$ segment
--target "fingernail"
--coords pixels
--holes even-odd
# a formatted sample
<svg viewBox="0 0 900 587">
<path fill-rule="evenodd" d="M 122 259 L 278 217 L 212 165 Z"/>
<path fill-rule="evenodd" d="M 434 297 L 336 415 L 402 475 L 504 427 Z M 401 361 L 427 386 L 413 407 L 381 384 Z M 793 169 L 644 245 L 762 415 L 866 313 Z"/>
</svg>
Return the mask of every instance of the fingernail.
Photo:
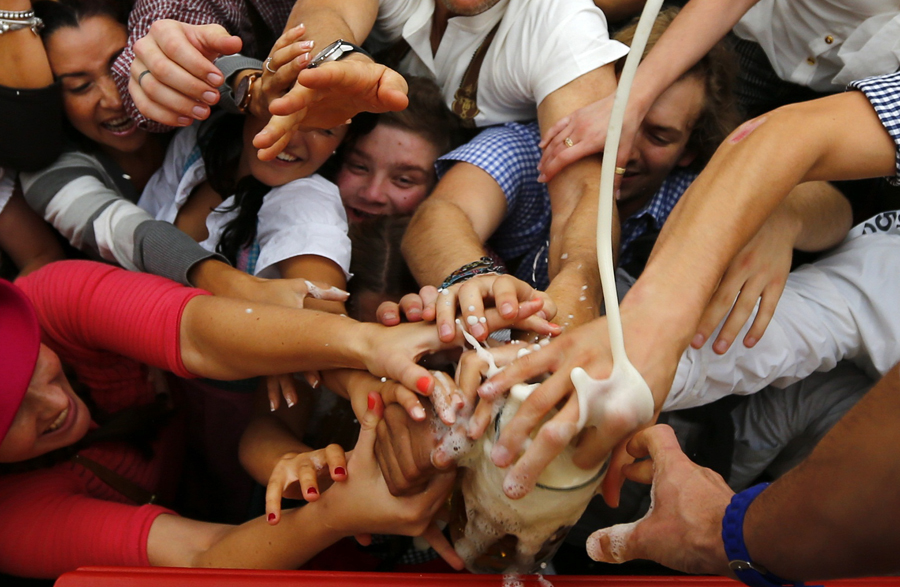
<svg viewBox="0 0 900 587">
<path fill-rule="evenodd" d="M 414 420 L 421 421 L 425 419 L 426 415 L 424 409 L 420 406 L 415 406 L 412 410 L 412 416 Z"/>
<path fill-rule="evenodd" d="M 208 107 L 206 106 L 197 105 L 192 108 L 192 112 L 196 118 L 201 119 L 207 116 L 208 112 Z"/>
<path fill-rule="evenodd" d="M 367 398 L 367 403 L 369 411 L 370 410 L 374 410 L 376 405 L 376 399 L 374 395 L 370 393 Z"/>
<path fill-rule="evenodd" d="M 311 487 L 307 489 L 307 495 L 318 495 L 318 492 L 316 488 L 312 487 Z"/>
<path fill-rule="evenodd" d="M 215 73 L 211 73 L 207 75 L 207 79 L 210 84 L 217 87 L 223 84 L 224 80 L 221 74 Z"/>
<path fill-rule="evenodd" d="M 431 378 L 427 376 L 421 376 L 416 383 L 416 387 L 419 392 L 423 394 L 427 393 L 429 386 L 431 382 Z"/>
<path fill-rule="evenodd" d="M 697 333 L 693 338 L 692 343 L 691 343 L 693 347 L 697 348 L 701 347 L 704 343 L 705 339 L 704 335 Z"/>
<path fill-rule="evenodd" d="M 204 101 L 210 104 L 215 103 L 218 98 L 218 93 L 211 91 L 205 91 L 202 96 Z"/>
<path fill-rule="evenodd" d="M 298 58 L 299 62 L 304 62 L 308 60 L 310 57 L 310 52 L 306 52 L 301 54 Z"/>
<path fill-rule="evenodd" d="M 478 338 L 482 337 L 486 332 L 484 326 L 480 323 L 476 323 L 470 327 L 470 332 L 471 330 L 472 335 Z"/>
<path fill-rule="evenodd" d="M 545 174 L 541 173 L 538 177 L 537 181 L 540 183 L 546 183 L 546 178 Z"/>
<path fill-rule="evenodd" d="M 749 348 L 749 347 L 753 347 L 757 342 L 757 339 L 754 337 L 747 337 L 745 340 L 745 346 Z"/>
<path fill-rule="evenodd" d="M 477 390 L 478 396 L 487 399 L 491 399 L 495 393 L 495 385 L 490 382 L 486 382 L 480 386 Z"/>
<path fill-rule="evenodd" d="M 286 398 L 286 401 L 288 408 L 292 408 L 295 404 L 296 403 L 289 398 Z"/>
<path fill-rule="evenodd" d="M 415 308 L 408 310 L 408 318 L 411 319 L 421 317 L 421 310 Z"/>
<path fill-rule="evenodd" d="M 491 452 L 491 459 L 497 467 L 504 467 L 508 465 L 510 460 L 510 453 L 506 448 L 499 444 L 495 444 Z"/>
<path fill-rule="evenodd" d="M 346 470 L 342 467 L 336 467 L 333 471 L 335 475 L 342 475 L 340 476 L 346 475 Z"/>
<path fill-rule="evenodd" d="M 300 48 L 309 50 L 313 48 L 314 44 L 314 41 L 302 41 L 298 43 Z"/>
<path fill-rule="evenodd" d="M 274 412 L 276 410 L 276 406 L 273 400 L 270 400 L 269 404 L 270 406 L 270 411 Z"/>
<path fill-rule="evenodd" d="M 725 353 L 728 347 L 727 341 L 722 340 L 718 340 L 714 343 L 713 348 L 716 353 L 721 354 Z"/>
<path fill-rule="evenodd" d="M 272 522 L 276 519 L 276 515 L 273 513 L 269 513 L 267 516 L 267 520 L 268 522 Z"/>
<path fill-rule="evenodd" d="M 514 313 L 514 309 L 511 303 L 504 303 L 501 307 L 501 312 L 504 316 L 508 316 Z"/>
<path fill-rule="evenodd" d="M 177 118 L 177 122 L 179 126 L 188 126 L 192 123 L 192 119 L 182 116 Z"/>
<path fill-rule="evenodd" d="M 452 327 L 448 324 L 444 324 L 440 326 L 440 338 L 444 339 L 452 336 L 453 332 Z"/>
<path fill-rule="evenodd" d="M 393 313 L 386 313 L 382 316 L 384 320 L 393 320 L 397 319 L 397 315 Z"/>
</svg>

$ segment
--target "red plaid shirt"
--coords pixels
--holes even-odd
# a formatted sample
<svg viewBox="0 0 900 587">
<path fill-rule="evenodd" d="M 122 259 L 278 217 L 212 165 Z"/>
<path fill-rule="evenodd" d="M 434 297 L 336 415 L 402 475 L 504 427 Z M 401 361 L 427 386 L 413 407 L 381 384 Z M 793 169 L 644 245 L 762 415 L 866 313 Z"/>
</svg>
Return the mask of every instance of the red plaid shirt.
<svg viewBox="0 0 900 587">
<path fill-rule="evenodd" d="M 137 0 L 129 17 L 129 37 L 127 46 L 112 67 L 113 75 L 128 114 L 144 128 L 156 132 L 168 131 L 169 127 L 148 119 L 137 110 L 128 91 L 131 64 L 134 58 L 133 43 L 147 34 L 153 21 L 163 19 L 170 19 L 194 25 L 199 25 L 216 23 L 221 25 L 232 34 L 238 35 L 243 41 L 243 54 L 268 53 L 269 47 L 257 47 L 253 38 L 250 17 L 246 3 L 241 0 Z M 293 5 L 293 0 L 249 0 L 257 10 L 265 24 L 277 38 L 284 28 Z"/>
</svg>

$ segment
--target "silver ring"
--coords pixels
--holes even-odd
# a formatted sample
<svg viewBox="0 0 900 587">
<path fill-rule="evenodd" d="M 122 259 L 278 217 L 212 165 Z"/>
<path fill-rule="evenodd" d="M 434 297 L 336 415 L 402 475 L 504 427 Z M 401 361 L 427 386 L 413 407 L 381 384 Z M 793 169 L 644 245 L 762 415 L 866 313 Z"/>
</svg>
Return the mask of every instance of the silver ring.
<svg viewBox="0 0 900 587">
<path fill-rule="evenodd" d="M 273 58 L 272 57 L 268 57 L 265 61 L 264 63 L 264 67 L 269 73 L 276 74 L 278 70 L 273 70 L 270 66 L 271 63 Z"/>
<path fill-rule="evenodd" d="M 564 143 L 566 147 L 572 147 L 574 146 L 574 142 L 573 141 L 570 137 L 566 137 L 563 142 Z"/>
<path fill-rule="evenodd" d="M 137 79 L 137 81 L 138 85 L 142 87 L 141 83 L 144 76 L 151 73 L 152 72 L 148 69 L 140 73 Z"/>
</svg>

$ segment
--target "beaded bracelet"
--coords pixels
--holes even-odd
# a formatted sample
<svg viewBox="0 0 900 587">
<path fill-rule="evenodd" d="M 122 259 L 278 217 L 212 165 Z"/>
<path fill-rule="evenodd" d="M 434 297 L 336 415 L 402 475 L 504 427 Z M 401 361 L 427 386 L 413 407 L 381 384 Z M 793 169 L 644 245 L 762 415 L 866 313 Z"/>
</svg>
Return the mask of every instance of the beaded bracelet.
<svg viewBox="0 0 900 587">
<path fill-rule="evenodd" d="M 0 10 L 0 19 L 23 20 L 29 19 L 35 16 L 34 10 L 22 11 L 4 11 Z"/>
<path fill-rule="evenodd" d="M 443 290 L 476 276 L 487 274 L 498 274 L 505 273 L 504 268 L 498 264 L 491 258 L 487 256 L 483 256 L 479 260 L 468 263 L 459 268 L 450 274 L 440 285 L 439 290 Z"/>
</svg>

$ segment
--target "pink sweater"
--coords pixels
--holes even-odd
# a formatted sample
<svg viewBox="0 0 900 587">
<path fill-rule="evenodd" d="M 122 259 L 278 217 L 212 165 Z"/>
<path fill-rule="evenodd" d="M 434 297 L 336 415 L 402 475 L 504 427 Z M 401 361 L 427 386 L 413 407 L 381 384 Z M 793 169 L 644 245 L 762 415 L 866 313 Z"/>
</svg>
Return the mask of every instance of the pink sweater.
<svg viewBox="0 0 900 587">
<path fill-rule="evenodd" d="M 145 365 L 152 365 L 185 377 L 193 377 L 180 361 L 179 326 L 183 310 L 190 299 L 203 293 L 155 276 L 129 272 L 106 265 L 84 261 L 64 261 L 50 265 L 16 282 L 34 303 L 42 329 L 42 340 L 67 364 L 74 368 L 80 381 L 88 386 L 96 405 L 109 412 L 149 402 L 154 396 Z M 26 576 L 52 578 L 83 565 L 148 565 L 147 537 L 155 517 L 172 511 L 153 505 L 136 506 L 79 465 L 65 462 L 46 469 L 0 477 L 0 572 Z M 100 443 L 89 447 L 81 453 L 154 492 L 160 483 L 167 443 L 163 434 L 150 461 L 145 459 L 132 447 L 119 443 Z"/>
</svg>

